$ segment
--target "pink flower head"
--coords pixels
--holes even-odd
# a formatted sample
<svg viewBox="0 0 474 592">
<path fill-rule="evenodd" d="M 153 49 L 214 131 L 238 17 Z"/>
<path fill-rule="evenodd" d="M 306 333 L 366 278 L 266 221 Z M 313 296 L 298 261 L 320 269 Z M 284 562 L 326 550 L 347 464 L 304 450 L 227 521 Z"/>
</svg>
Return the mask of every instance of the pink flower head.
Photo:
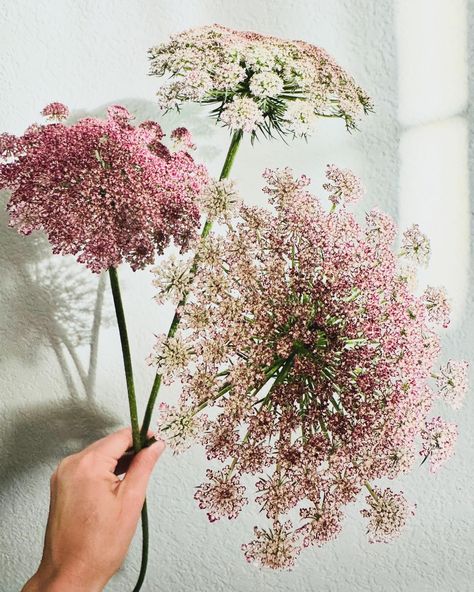
<svg viewBox="0 0 474 592">
<path fill-rule="evenodd" d="M 41 114 L 45 117 L 51 120 L 61 121 L 67 119 L 69 115 L 69 111 L 68 107 L 61 103 L 57 102 L 54 102 L 49 104 L 42 110 Z"/>
<path fill-rule="evenodd" d="M 234 499 L 236 483 L 255 482 L 255 501 L 273 524 L 272 529 L 256 529 L 256 539 L 243 548 L 248 561 L 275 568 L 290 568 L 302 547 L 324 544 L 339 534 L 345 509 L 370 482 L 383 478 L 395 478 L 411 469 L 420 436 L 426 443 L 425 452 L 435 464 L 448 458 L 453 432 L 444 422 L 424 424 L 437 395 L 430 388 L 434 362 L 440 351 L 440 339 L 434 331 L 426 294 L 416 295 L 400 274 L 393 241 L 397 229 L 388 214 L 371 211 L 362 225 L 346 207 L 328 210 L 309 190 L 310 180 L 287 169 L 264 172 L 271 210 L 242 205 L 235 217 L 227 219 L 226 232 L 212 231 L 196 249 L 200 268 L 181 314 L 181 328 L 194 357 L 176 374 L 185 386 L 180 403 L 186 413 L 212 405 L 212 415 L 197 438 L 205 448 L 208 459 L 231 467 L 235 482 L 199 488 L 198 501 L 216 517 L 226 495 Z M 412 511 L 400 494 L 374 489 L 366 511 L 371 541 L 386 541 L 396 536 Z M 331 169 L 332 193 L 347 203 L 361 192 L 354 178 Z M 406 238 L 405 250 L 424 257 L 427 239 L 415 227 Z M 447 393 L 463 386 L 462 368 L 447 369 L 441 388 Z M 303 524 L 293 530 L 286 518 L 299 509 Z M 436 298 L 444 317 L 443 300 Z"/>
<path fill-rule="evenodd" d="M 85 118 L 70 126 L 59 124 L 33 127 L 17 138 L 3 136 L 2 155 L 7 159 L 0 163 L 0 188 L 12 191 L 7 208 L 10 215 L 10 224 L 24 234 L 40 229 L 46 233 L 55 253 L 77 255 L 77 260 L 97 273 L 126 260 L 134 270 L 153 262 L 156 252 L 161 253 L 173 238 L 179 246 L 186 247 L 199 222 L 197 198 L 207 179 L 206 171 L 185 152 L 171 153 L 160 141 L 163 135 L 160 126 L 152 121 L 135 127 L 130 124 L 131 115 L 123 106 L 111 106 L 106 120 Z M 64 113 L 66 109 L 53 108 L 49 105 L 44 112 L 50 115 Z"/>
<path fill-rule="evenodd" d="M 245 488 L 240 483 L 238 476 L 230 474 L 231 469 L 227 468 L 227 470 L 221 471 L 215 471 L 207 470 L 206 475 L 209 481 L 202 484 L 198 487 L 194 497 L 199 504 L 199 508 L 207 510 L 209 520 L 213 522 L 223 517 L 230 519 L 236 518 L 242 509 L 249 501 L 244 497 Z"/>
</svg>

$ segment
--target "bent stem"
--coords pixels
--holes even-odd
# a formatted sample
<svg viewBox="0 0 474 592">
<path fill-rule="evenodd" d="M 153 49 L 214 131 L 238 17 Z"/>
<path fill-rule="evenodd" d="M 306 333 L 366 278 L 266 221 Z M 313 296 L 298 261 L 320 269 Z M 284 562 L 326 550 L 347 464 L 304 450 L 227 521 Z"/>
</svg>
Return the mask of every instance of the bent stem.
<svg viewBox="0 0 474 592">
<path fill-rule="evenodd" d="M 142 442 L 140 436 L 140 431 L 133 375 L 132 363 L 125 318 L 117 269 L 112 267 L 109 270 L 110 281 L 113 297 L 116 316 L 119 330 L 124 366 L 128 397 L 133 445 L 133 449 L 135 453 L 139 452 L 142 447 Z M 142 533 L 142 554 L 140 571 L 137 582 L 132 592 L 138 592 L 141 588 L 144 581 L 147 568 L 149 540 L 147 507 L 145 499 L 141 513 Z"/>
<path fill-rule="evenodd" d="M 143 444 L 146 440 L 154 407 L 162 382 L 162 375 L 157 373 L 150 393 L 142 425 L 141 430 L 141 441 Z M 228 178 L 238 149 L 243 135 L 241 130 L 234 131 L 219 179 L 220 180 Z M 183 296 L 178 305 L 168 332 L 167 337 L 169 338 L 174 336 L 179 326 L 180 318 L 178 310 L 186 304 L 189 291 L 183 294 Z M 207 220 L 204 225 L 201 235 L 201 240 L 207 237 L 212 228 L 212 221 Z M 198 257 L 196 254 L 190 271 L 191 283 L 197 272 L 199 263 Z"/>
</svg>

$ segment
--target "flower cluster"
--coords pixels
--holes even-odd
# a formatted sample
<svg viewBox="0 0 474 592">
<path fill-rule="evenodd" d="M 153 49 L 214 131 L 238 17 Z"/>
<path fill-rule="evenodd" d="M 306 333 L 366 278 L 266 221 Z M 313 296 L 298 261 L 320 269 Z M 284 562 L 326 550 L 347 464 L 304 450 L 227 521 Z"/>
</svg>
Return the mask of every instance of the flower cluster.
<svg viewBox="0 0 474 592">
<path fill-rule="evenodd" d="M 366 497 L 368 508 L 361 511 L 362 515 L 369 519 L 368 531 L 369 537 L 369 541 L 373 543 L 379 542 L 386 543 L 397 537 L 407 520 L 414 512 L 401 493 L 394 493 L 389 487 L 382 492 L 379 488 L 371 488 L 371 494 Z"/>
<path fill-rule="evenodd" d="M 371 492 L 364 512 L 371 541 L 387 541 L 396 537 L 413 510 L 401 494 L 371 486 L 371 481 L 387 477 L 392 479 L 410 469 L 419 450 L 436 467 L 451 455 L 456 430 L 438 418 L 429 420 L 437 382 L 442 397 L 458 403 L 466 391 L 467 364 L 451 362 L 437 374 L 432 369 L 441 349 L 436 327 L 446 324 L 445 294 L 431 291 L 417 297 L 401 272 L 393 245 L 396 234 L 394 222 L 378 209 L 368 213 L 362 225 L 345 205 L 361 196 L 360 183 L 350 172 L 331 166 L 327 172 L 330 209 L 308 191 L 308 177 L 295 178 L 289 169 L 264 172 L 272 210 L 241 205 L 238 216 L 208 236 L 196 250 L 200 267 L 187 302 L 180 307 L 181 339 L 190 355 L 178 374 L 184 388 L 179 405 L 173 412 L 182 418 L 197 417 L 206 407 L 212 410 L 199 437 L 209 459 L 223 463 L 222 470 L 208 474 L 210 480 L 199 487 L 195 498 L 214 520 L 224 516 L 235 518 L 247 500 L 240 477 L 255 476 L 256 501 L 273 524 L 269 530 L 256 528 L 256 539 L 243 547 L 247 560 L 274 568 L 291 568 L 302 547 L 323 544 L 339 535 L 345 507 L 366 488 Z M 429 242 L 416 226 L 402 236 L 402 255 L 414 264 L 427 262 Z M 293 527 L 286 517 L 299 511 L 302 524 Z M 180 445 L 185 433 L 174 430 L 168 441 L 173 448 L 175 437 Z"/>
<path fill-rule="evenodd" d="M 172 78 L 157 93 L 162 108 L 171 109 L 189 101 L 216 104 L 213 114 L 224 124 L 235 130 L 240 130 L 254 134 L 259 131 L 270 137 L 273 132 L 306 136 L 312 132 L 317 117 L 338 117 L 344 119 L 348 129 L 354 128 L 362 113 L 372 110 L 370 100 L 366 94 L 325 50 L 302 41 L 290 41 L 252 32 L 237 31 L 218 25 L 213 25 L 192 29 L 173 36 L 170 41 L 150 49 L 151 74 L 159 76 L 169 73 Z"/>
<path fill-rule="evenodd" d="M 207 172 L 184 151 L 172 153 L 161 141 L 164 135 L 158 123 L 149 120 L 134 127 L 130 122 L 132 116 L 123 106 L 109 106 L 107 120 L 85 118 L 70 126 L 59 123 L 31 126 L 20 138 L 3 133 L 0 137 L 0 189 L 10 189 L 12 193 L 8 206 L 11 224 L 24 234 L 44 229 L 55 253 L 78 255 L 78 261 L 97 273 L 126 260 L 134 270 L 154 261 L 155 252 L 162 252 L 172 238 L 183 248 L 187 245 L 199 222 L 198 194 L 207 182 Z M 67 118 L 68 108 L 58 103 L 52 103 L 43 109 L 43 115 L 56 120 Z M 180 129 L 173 137 L 190 143 L 189 135 Z"/>
<path fill-rule="evenodd" d="M 454 446 L 457 436 L 457 425 L 446 422 L 440 417 L 435 417 L 426 423 L 424 428 L 421 433 L 423 440 L 423 447 L 419 454 L 425 459 L 429 459 L 430 467 L 430 471 L 433 473 L 437 472 L 442 465 L 452 456 Z"/>
</svg>

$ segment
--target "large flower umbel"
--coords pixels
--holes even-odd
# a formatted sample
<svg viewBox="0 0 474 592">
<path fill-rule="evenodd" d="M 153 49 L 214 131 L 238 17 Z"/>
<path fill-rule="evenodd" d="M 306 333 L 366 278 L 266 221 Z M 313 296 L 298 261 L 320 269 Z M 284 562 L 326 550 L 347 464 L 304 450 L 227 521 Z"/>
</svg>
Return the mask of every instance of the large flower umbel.
<svg viewBox="0 0 474 592">
<path fill-rule="evenodd" d="M 259 130 L 268 137 L 276 133 L 306 136 L 312 132 L 317 117 L 338 117 L 344 119 L 348 129 L 353 129 L 361 115 L 371 109 L 371 102 L 367 95 L 325 50 L 302 41 L 290 41 L 252 32 L 237 31 L 218 25 L 212 25 L 189 30 L 173 36 L 170 41 L 150 49 L 151 74 L 161 76 L 169 72 L 172 79 L 157 92 L 160 103 L 167 110 L 188 101 L 215 104 L 214 116 L 232 129 L 256 134 Z"/>
<path fill-rule="evenodd" d="M 243 206 L 226 232 L 209 236 L 197 250 L 201 271 L 196 278 L 189 301 L 182 309 L 181 348 L 188 352 L 180 372 L 178 358 L 174 355 L 170 368 L 184 383 L 179 410 L 167 410 L 160 427 L 172 446 L 175 438 L 181 449 L 187 432 L 194 440 L 198 430 L 209 459 L 223 463 L 222 469 L 208 474 L 213 478 L 198 488 L 195 499 L 213 520 L 226 516 L 233 519 L 248 500 L 239 477 L 247 473 L 256 477 L 256 500 L 272 524 L 268 529 L 256 528 L 256 540 L 243 547 L 247 560 L 274 568 L 290 568 L 302 547 L 321 545 L 338 536 L 345 506 L 367 488 L 369 505 L 362 513 L 368 519 L 369 540 L 387 542 L 396 536 L 414 510 L 401 494 L 370 485 L 372 481 L 385 477 L 392 479 L 410 469 L 419 451 L 437 467 L 451 455 L 456 431 L 438 418 L 429 420 L 437 378 L 441 395 L 456 406 L 465 389 L 466 367 L 452 362 L 438 374 L 431 369 L 440 349 L 434 321 L 446 326 L 445 316 L 432 315 L 434 298 L 414 295 L 392 248 L 396 228 L 390 218 L 378 210 L 370 211 L 361 225 L 345 206 L 363 193 L 359 181 L 349 171 L 329 167 L 327 189 L 334 207 L 328 208 L 307 191 L 308 178 L 295 178 L 288 169 L 264 173 L 273 211 Z M 409 238 L 430 243 L 417 227 L 404 235 L 402 251 L 416 260 L 418 255 Z M 167 364 L 166 348 L 161 341 L 153 356 L 162 364 Z M 200 419 L 206 407 L 208 418 Z"/>
<path fill-rule="evenodd" d="M 45 230 L 55 253 L 78 255 L 78 260 L 96 273 L 126 261 L 134 270 L 154 261 L 155 252 L 162 252 L 172 238 L 181 246 L 186 246 L 199 223 L 198 194 L 208 178 L 205 169 L 195 163 L 186 151 L 171 152 L 161 141 L 164 135 L 158 123 L 147 120 L 136 127 L 129 123 L 133 116 L 122 106 L 109 107 L 107 119 L 84 118 L 69 127 L 58 121 L 68 116 L 67 107 L 54 102 L 42 111 L 45 116 L 59 122 L 32 126 L 20 137 L 4 134 L 0 135 L 0 189 L 8 189 L 13 192 L 7 206 L 11 224 L 24 234 L 37 230 Z"/>
</svg>

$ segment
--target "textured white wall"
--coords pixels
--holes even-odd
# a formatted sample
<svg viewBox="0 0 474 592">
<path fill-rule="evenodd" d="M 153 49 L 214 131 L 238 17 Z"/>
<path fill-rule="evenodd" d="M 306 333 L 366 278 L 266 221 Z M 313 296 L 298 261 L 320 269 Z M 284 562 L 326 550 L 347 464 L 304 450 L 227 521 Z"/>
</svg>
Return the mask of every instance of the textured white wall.
<svg viewBox="0 0 474 592">
<path fill-rule="evenodd" d="M 469 286 L 470 252 L 468 151 L 472 149 L 472 115 L 467 109 L 469 85 L 467 65 L 468 30 L 472 31 L 474 4 L 465 0 L 217 0 L 29 0 L 1 0 L 0 131 L 21 132 L 51 99 L 67 103 L 77 114 L 102 114 L 107 103 L 122 102 L 140 118 L 160 117 L 153 98 L 158 81 L 147 77 L 146 49 L 185 28 L 214 22 L 313 42 L 327 48 L 373 96 L 377 112 L 362 124 L 362 132 L 348 135 L 339 122 L 321 122 L 319 131 L 310 142 L 244 144 L 233 171 L 247 200 L 260 202 L 261 172 L 266 166 L 289 165 L 312 176 L 317 185 L 327 161 L 350 167 L 360 174 L 369 190 L 363 208 L 379 205 L 406 224 L 419 220 L 432 234 L 434 249 L 433 266 L 425 278 L 449 285 L 455 306 L 455 320 L 444 341 L 453 356 L 473 358 L 474 307 Z M 0 222 L 0 324 L 1 346 L 0 393 L 0 588 L 6 592 L 18 591 L 39 561 L 47 509 L 48 477 L 59 458 L 127 421 L 127 408 L 116 326 L 109 322 L 111 301 L 106 284 L 103 325 L 92 337 L 98 346 L 96 365 L 88 343 L 99 283 L 70 260 L 52 258 L 43 238 L 23 239 L 7 228 L 3 213 Z M 474 444 L 473 431 L 474 403 L 471 396 L 458 419 L 460 434 L 456 457 L 436 477 L 429 477 L 425 465 L 400 483 L 408 498 L 418 503 L 417 514 L 397 541 L 390 545 L 368 545 L 357 506 L 350 506 L 343 535 L 322 549 L 304 552 L 294 572 L 281 574 L 258 571 L 245 563 L 239 545 L 250 538 L 256 512 L 249 507 L 236 522 L 209 524 L 192 499 L 193 489 L 204 473 L 204 454 L 196 449 L 179 458 L 167 454 L 158 467 L 149 492 L 152 544 L 147 589 L 162 592 L 229 592 L 325 590 L 329 592 L 465 592 L 472 591 L 474 534 Z M 137 388 L 142 406 L 154 376 L 143 364 L 156 332 L 166 329 L 172 313 L 153 304 L 149 271 L 135 274 L 121 269 L 135 363 Z M 189 108 L 179 121 L 189 125 L 199 146 L 197 154 L 217 174 L 228 137 L 225 131 L 214 126 L 199 109 Z M 130 591 L 139 561 L 138 537 L 124 566 L 107 589 Z M 164 126 L 170 130 L 179 118 L 169 115 Z M 76 296 L 78 284 L 85 293 L 80 307 Z"/>
</svg>

